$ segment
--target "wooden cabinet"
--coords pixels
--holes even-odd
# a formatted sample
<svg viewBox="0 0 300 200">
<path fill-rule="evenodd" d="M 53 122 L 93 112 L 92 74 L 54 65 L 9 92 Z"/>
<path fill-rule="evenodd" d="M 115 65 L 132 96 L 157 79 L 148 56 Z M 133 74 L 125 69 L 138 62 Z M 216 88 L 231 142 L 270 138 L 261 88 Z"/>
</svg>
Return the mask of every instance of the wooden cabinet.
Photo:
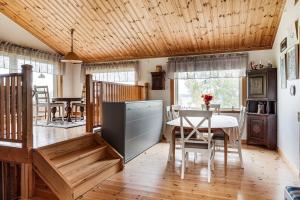
<svg viewBox="0 0 300 200">
<path fill-rule="evenodd" d="M 164 90 L 165 88 L 165 72 L 163 71 L 161 72 L 151 72 L 152 78 L 152 90 Z"/>
<path fill-rule="evenodd" d="M 276 68 L 272 68 L 268 69 L 255 70 L 247 73 L 247 77 L 248 83 L 248 87 L 247 112 L 247 144 L 260 145 L 265 146 L 270 149 L 277 149 L 277 72 Z"/>
</svg>

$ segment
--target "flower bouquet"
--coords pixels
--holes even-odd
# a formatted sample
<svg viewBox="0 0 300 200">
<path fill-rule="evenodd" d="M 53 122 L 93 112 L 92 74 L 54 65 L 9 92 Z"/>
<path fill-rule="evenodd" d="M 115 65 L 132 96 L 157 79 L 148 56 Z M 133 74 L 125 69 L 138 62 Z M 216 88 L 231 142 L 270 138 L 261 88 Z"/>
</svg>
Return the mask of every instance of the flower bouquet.
<svg viewBox="0 0 300 200">
<path fill-rule="evenodd" d="M 206 109 L 209 110 L 210 106 L 210 102 L 213 98 L 214 97 L 210 94 L 202 94 L 202 96 L 201 96 L 206 106 Z"/>
</svg>

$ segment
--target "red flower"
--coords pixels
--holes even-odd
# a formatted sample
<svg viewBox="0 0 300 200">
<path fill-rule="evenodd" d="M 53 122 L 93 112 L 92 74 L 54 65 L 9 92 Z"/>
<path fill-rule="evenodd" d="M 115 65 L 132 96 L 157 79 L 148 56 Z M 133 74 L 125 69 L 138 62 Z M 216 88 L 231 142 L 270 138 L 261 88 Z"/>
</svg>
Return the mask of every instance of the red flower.
<svg viewBox="0 0 300 200">
<path fill-rule="evenodd" d="M 206 103 L 204 104 L 209 104 L 209 103 L 213 98 L 214 97 L 210 94 L 202 94 L 201 97 L 202 97 L 204 102 Z"/>
</svg>

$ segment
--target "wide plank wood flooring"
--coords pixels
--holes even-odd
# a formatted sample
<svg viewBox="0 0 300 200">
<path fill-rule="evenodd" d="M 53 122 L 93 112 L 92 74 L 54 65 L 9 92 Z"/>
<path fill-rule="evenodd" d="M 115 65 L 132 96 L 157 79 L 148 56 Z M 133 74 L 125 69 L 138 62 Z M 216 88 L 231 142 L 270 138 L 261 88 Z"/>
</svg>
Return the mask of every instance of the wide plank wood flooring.
<svg viewBox="0 0 300 200">
<path fill-rule="evenodd" d="M 140 200 L 160 199 L 164 200 L 168 199 L 207 200 L 223 200 L 227 199 L 250 200 L 258 200 L 262 199 L 271 200 L 283 200 L 283 190 L 286 185 L 299 185 L 299 178 L 290 170 L 285 162 L 280 157 L 277 152 L 271 151 L 256 147 L 250 146 L 244 146 L 243 152 L 245 169 L 241 169 L 239 166 L 238 154 L 229 154 L 227 178 L 224 176 L 223 165 L 223 153 L 217 153 L 216 158 L 215 170 L 214 170 L 211 184 L 207 183 L 207 169 L 206 160 L 198 156 L 198 160 L 193 164 L 193 158 L 191 154 L 190 161 L 185 180 L 180 180 L 180 153 L 177 149 L 175 166 L 167 162 L 169 144 L 161 143 L 151 148 L 147 151 L 128 163 L 123 171 L 113 176 L 99 185 L 93 190 L 85 194 L 81 199 L 84 200 L 110 200 L 114 199 L 123 200 L 135 199 Z"/>
</svg>

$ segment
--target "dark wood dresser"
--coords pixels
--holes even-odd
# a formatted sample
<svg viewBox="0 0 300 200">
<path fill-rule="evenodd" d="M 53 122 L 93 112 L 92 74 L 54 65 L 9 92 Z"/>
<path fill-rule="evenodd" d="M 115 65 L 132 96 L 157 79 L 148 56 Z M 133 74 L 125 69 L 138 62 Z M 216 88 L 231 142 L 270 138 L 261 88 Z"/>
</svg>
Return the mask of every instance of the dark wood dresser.
<svg viewBox="0 0 300 200">
<path fill-rule="evenodd" d="M 267 147 L 269 149 L 277 149 L 277 68 L 267 68 L 265 69 L 254 70 L 247 73 L 247 82 L 248 86 L 247 99 L 247 144 L 259 145 Z"/>
</svg>

